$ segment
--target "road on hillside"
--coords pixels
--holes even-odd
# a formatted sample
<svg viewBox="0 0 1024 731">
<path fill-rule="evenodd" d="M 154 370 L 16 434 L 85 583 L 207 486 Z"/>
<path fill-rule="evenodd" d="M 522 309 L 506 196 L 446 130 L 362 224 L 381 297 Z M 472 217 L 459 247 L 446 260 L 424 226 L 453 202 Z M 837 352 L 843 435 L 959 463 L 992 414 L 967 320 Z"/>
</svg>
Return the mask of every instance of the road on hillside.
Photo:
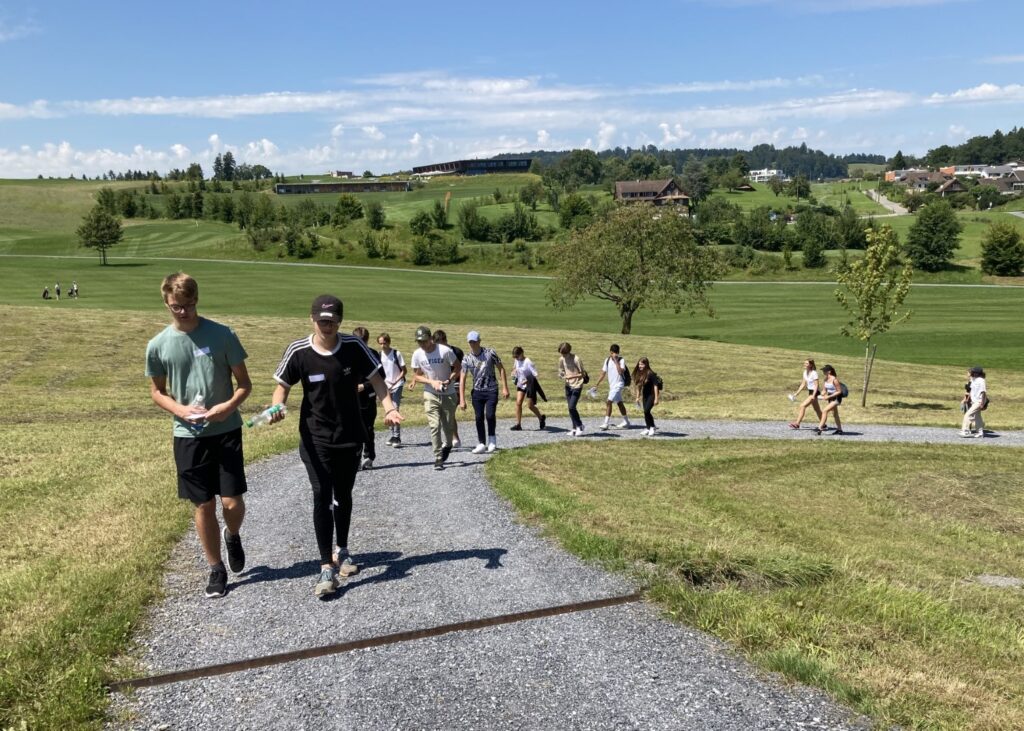
<svg viewBox="0 0 1024 731">
<path fill-rule="evenodd" d="M 902 206 L 892 201 L 872 188 L 863 192 L 870 198 L 891 212 L 887 214 L 877 215 L 869 214 L 861 217 L 864 218 L 876 218 L 898 216 L 909 214 L 909 210 Z"/>
</svg>

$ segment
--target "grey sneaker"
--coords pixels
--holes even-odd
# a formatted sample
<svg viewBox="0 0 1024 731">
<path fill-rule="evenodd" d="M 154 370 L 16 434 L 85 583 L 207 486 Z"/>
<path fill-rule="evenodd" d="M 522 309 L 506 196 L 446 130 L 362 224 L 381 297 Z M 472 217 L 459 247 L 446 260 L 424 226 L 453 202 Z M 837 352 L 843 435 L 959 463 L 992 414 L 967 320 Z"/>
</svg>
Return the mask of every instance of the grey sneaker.
<svg viewBox="0 0 1024 731">
<path fill-rule="evenodd" d="M 321 598 L 331 595 L 337 590 L 339 583 L 337 576 L 333 568 L 322 569 L 318 582 L 315 587 L 314 593 L 316 597 Z"/>
<path fill-rule="evenodd" d="M 982 429 L 983 430 L 979 430 L 974 434 L 974 438 L 984 438 L 985 436 L 984 430 Z"/>
<path fill-rule="evenodd" d="M 347 554 L 340 558 L 338 572 L 339 578 L 347 578 L 358 573 L 359 569 L 358 565 L 353 560 L 350 555 Z"/>
</svg>

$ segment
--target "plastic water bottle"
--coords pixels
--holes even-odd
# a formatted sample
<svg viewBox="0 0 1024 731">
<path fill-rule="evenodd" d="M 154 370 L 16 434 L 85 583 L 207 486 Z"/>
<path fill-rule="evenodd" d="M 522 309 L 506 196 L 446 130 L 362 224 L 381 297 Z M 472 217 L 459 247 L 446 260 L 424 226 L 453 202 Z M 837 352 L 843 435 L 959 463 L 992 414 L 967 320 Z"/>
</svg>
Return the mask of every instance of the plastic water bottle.
<svg viewBox="0 0 1024 731">
<path fill-rule="evenodd" d="M 595 400 L 598 396 L 598 391 L 596 386 L 592 386 L 594 387 L 589 388 L 587 392 L 588 397 Z"/>
<path fill-rule="evenodd" d="M 193 432 L 199 432 L 205 427 L 206 423 L 205 416 L 201 414 L 197 414 L 187 418 L 186 423 Z M 204 394 L 198 392 L 189 404 L 189 407 L 195 409 L 201 409 L 205 410 Z"/>
<path fill-rule="evenodd" d="M 252 428 L 270 423 L 271 420 L 277 413 L 286 414 L 287 410 L 285 404 L 276 404 L 266 409 L 257 415 L 245 421 L 246 426 Z"/>
</svg>

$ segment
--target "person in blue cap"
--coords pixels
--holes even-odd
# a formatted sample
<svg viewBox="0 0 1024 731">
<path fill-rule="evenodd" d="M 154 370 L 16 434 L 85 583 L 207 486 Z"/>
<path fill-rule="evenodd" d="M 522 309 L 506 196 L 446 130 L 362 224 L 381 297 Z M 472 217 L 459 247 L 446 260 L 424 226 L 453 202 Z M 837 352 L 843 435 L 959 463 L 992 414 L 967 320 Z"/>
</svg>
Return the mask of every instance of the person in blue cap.
<svg viewBox="0 0 1024 731">
<path fill-rule="evenodd" d="M 459 381 L 459 407 L 464 410 L 467 408 L 465 395 L 467 376 L 472 377 L 472 402 L 474 408 L 478 445 L 471 451 L 475 454 L 496 451 L 496 409 L 498 401 L 498 381 L 495 374 L 496 370 L 500 374 L 503 398 L 508 399 L 510 395 L 505 367 L 493 347 L 481 347 L 479 331 L 472 330 L 467 335 L 467 340 L 470 350 L 464 356 Z"/>
</svg>

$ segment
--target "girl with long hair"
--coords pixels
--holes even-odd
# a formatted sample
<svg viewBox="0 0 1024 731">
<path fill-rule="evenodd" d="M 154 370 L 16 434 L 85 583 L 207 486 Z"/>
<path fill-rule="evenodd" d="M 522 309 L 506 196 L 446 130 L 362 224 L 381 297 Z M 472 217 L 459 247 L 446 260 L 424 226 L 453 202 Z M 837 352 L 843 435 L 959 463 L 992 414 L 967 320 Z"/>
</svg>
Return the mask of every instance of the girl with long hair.
<svg viewBox="0 0 1024 731">
<path fill-rule="evenodd" d="M 802 389 L 806 388 L 806 398 L 800 403 L 795 421 L 789 423 L 789 427 L 793 429 L 799 429 L 808 406 L 812 406 L 820 421 L 822 414 L 821 409 L 818 403 L 819 391 L 819 379 L 814 360 L 809 358 L 804 361 L 804 369 L 801 382 L 796 391 L 788 397 L 794 402 Z"/>
<path fill-rule="evenodd" d="M 843 431 L 839 411 L 839 406 L 843 400 L 842 387 L 835 370 L 831 365 L 826 364 L 822 369 L 824 376 L 823 388 L 826 404 L 821 413 L 819 424 L 815 430 L 819 435 L 824 431 L 828 415 L 832 413 L 837 427 L 832 435 L 843 435 Z"/>
<path fill-rule="evenodd" d="M 662 380 L 656 373 L 652 371 L 647 357 L 641 357 L 637 362 L 632 372 L 632 380 L 635 388 L 636 402 L 642 406 L 645 420 L 646 430 L 640 433 L 644 436 L 654 436 L 656 431 L 652 410 L 660 402 L 660 393 L 663 386 Z"/>
</svg>

